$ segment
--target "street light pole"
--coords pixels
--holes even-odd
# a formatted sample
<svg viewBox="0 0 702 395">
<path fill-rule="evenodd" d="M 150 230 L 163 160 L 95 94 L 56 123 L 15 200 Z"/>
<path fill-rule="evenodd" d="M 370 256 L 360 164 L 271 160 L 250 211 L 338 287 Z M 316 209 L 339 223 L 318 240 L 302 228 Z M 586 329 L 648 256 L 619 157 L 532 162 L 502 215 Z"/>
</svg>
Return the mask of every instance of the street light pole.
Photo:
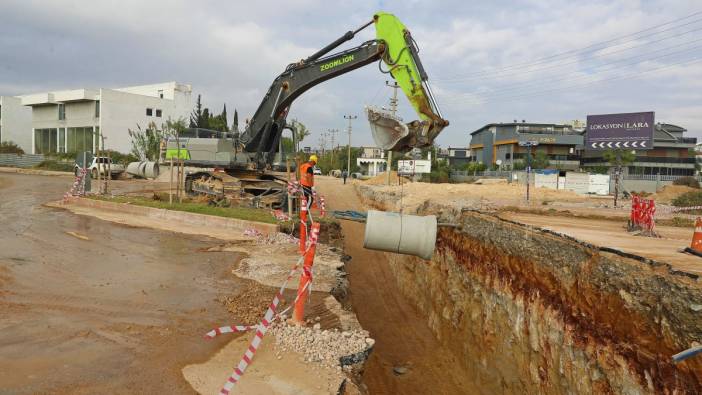
<svg viewBox="0 0 702 395">
<path fill-rule="evenodd" d="M 344 119 L 348 119 L 349 123 L 348 128 L 348 139 L 347 160 L 347 176 L 350 177 L 351 171 L 350 173 L 351 157 L 351 144 L 352 124 L 352 120 L 357 119 L 357 116 L 353 115 L 344 115 Z"/>
<path fill-rule="evenodd" d="M 530 198 L 530 186 L 531 164 L 531 159 L 532 147 L 538 146 L 538 141 L 520 141 L 518 146 L 527 147 L 527 162 L 526 193 L 526 200 L 528 205 Z"/>
</svg>

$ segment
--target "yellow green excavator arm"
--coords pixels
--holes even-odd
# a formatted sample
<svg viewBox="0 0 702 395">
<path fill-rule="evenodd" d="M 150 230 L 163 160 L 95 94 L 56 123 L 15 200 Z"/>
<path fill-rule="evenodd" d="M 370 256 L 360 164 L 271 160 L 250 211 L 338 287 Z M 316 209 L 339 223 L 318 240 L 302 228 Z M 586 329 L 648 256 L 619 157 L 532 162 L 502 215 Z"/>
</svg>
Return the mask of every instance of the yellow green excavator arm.
<svg viewBox="0 0 702 395">
<path fill-rule="evenodd" d="M 374 138 L 379 146 L 384 149 L 399 150 L 429 146 L 448 123 L 442 116 L 428 82 L 428 77 L 420 60 L 418 47 L 412 37 L 410 32 L 398 18 L 391 14 L 378 11 L 374 16 L 374 22 L 376 30 L 376 39 L 385 44 L 385 50 L 381 60 L 386 64 L 389 72 L 407 97 L 420 119 L 404 125 L 397 116 L 376 108 L 367 108 L 367 112 Z"/>
</svg>

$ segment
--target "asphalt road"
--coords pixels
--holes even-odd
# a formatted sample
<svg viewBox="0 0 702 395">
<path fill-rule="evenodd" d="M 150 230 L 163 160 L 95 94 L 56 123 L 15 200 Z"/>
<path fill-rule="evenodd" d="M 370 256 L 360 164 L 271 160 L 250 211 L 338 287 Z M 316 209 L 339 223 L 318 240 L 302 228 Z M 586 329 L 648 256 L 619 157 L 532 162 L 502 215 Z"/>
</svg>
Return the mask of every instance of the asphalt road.
<svg viewBox="0 0 702 395">
<path fill-rule="evenodd" d="M 217 297 L 223 292 L 236 290 L 238 285 L 230 274 L 238 259 L 238 254 L 227 252 L 205 252 L 206 248 L 216 245 L 217 241 L 206 238 L 124 226 L 41 206 L 45 202 L 59 200 L 72 182 L 72 177 L 0 174 L 0 394 L 68 393 L 72 394 L 115 393 L 194 393 L 179 371 L 184 365 L 208 359 L 220 345 L 202 340 L 201 335 L 212 327 L 232 319 Z"/>
</svg>

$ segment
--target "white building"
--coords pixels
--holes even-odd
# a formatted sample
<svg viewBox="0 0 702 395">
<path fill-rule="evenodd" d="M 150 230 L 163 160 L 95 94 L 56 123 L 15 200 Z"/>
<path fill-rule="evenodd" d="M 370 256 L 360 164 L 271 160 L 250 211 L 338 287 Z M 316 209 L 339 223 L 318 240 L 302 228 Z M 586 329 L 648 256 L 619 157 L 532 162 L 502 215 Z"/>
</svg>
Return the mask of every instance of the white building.
<svg viewBox="0 0 702 395">
<path fill-rule="evenodd" d="M 20 98 L 8 96 L 0 96 L 0 142 L 11 141 L 23 148 L 27 153 L 31 152 L 31 109 L 23 106 Z"/>
<path fill-rule="evenodd" d="M 384 156 L 384 152 L 382 149 L 375 147 L 361 147 L 361 151 L 359 156 L 357 159 L 357 165 L 361 170 L 362 173 L 370 176 L 375 176 L 380 173 L 385 171 L 387 166 L 387 161 Z"/>
<path fill-rule="evenodd" d="M 29 147 L 22 147 L 26 152 L 47 154 L 56 152 L 69 153 L 91 150 L 94 152 L 98 142 L 96 136 L 101 133 L 105 138 L 105 148 L 125 153 L 131 151 L 131 140 L 128 133 L 129 129 L 136 130 L 138 125 L 143 129 L 153 122 L 159 127 L 169 119 L 176 120 L 181 119 L 188 120 L 191 109 L 191 86 L 174 82 L 112 89 L 82 89 L 48 92 L 21 96 L 22 104 L 31 107 L 31 127 L 26 131 L 29 136 Z"/>
</svg>

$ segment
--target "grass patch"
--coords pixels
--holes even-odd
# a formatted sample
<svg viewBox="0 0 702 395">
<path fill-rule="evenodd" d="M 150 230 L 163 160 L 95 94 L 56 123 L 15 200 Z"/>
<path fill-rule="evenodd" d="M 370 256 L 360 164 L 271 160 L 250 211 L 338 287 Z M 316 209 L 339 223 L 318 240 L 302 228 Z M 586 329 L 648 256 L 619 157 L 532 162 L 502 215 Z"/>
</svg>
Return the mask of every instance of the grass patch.
<svg viewBox="0 0 702 395">
<path fill-rule="evenodd" d="M 221 207 L 211 206 L 204 203 L 190 202 L 186 202 L 169 204 L 167 200 L 155 200 L 150 198 L 137 196 L 124 196 L 108 197 L 89 195 L 88 198 L 119 203 L 126 203 L 141 206 L 179 211 L 223 217 L 274 224 L 279 223 L 268 210 L 245 207 Z"/>
</svg>

